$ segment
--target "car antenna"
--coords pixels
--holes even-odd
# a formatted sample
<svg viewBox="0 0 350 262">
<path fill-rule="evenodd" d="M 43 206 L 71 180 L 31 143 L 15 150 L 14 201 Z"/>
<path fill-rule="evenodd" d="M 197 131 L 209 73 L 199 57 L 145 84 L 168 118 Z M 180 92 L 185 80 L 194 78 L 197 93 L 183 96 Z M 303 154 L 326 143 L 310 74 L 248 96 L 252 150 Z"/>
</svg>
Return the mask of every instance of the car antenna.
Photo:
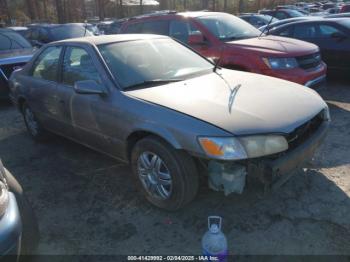
<svg viewBox="0 0 350 262">
<path fill-rule="evenodd" d="M 84 36 L 82 37 L 85 37 L 87 32 L 87 22 L 85 19 L 84 23 L 85 21 L 84 26 Z"/>
<path fill-rule="evenodd" d="M 271 18 L 269 22 L 266 26 L 261 33 L 258 38 L 260 38 L 264 33 L 267 28 L 267 33 L 269 33 L 270 29 L 269 27 L 271 24 L 274 18 L 272 15 Z"/>
<path fill-rule="evenodd" d="M 219 57 L 215 62 L 214 69 L 213 67 L 213 72 L 217 73 L 216 72 L 219 67 L 219 65 L 222 59 L 223 50 L 223 46 L 220 51 L 220 55 Z"/>
</svg>

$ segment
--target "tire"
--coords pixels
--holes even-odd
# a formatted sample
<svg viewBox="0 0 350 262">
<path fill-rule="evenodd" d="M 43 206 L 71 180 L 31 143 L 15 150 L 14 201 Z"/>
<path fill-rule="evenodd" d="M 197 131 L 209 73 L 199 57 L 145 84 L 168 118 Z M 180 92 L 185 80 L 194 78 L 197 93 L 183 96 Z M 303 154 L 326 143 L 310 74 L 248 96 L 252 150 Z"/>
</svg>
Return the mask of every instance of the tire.
<svg viewBox="0 0 350 262">
<path fill-rule="evenodd" d="M 137 142 L 132 151 L 131 158 L 131 164 L 134 178 L 138 187 L 148 201 L 157 207 L 170 211 L 174 211 L 183 207 L 194 199 L 198 191 L 199 182 L 197 169 L 193 160 L 187 153 L 175 149 L 161 139 L 153 136 L 149 136 Z M 157 180 L 152 178 L 154 176 L 149 174 L 149 170 L 145 171 L 143 163 L 148 162 L 144 160 L 149 156 L 148 161 L 150 163 L 155 159 L 154 156 L 158 157 L 157 162 L 160 167 L 152 170 L 161 170 Z M 147 183 L 151 185 L 152 189 L 146 185 Z M 168 192 L 168 195 L 162 192 L 164 191 Z M 153 182 L 158 184 L 154 186 Z M 168 173 L 168 176 L 163 175 Z M 144 176 L 146 172 L 148 175 Z"/>
<path fill-rule="evenodd" d="M 6 174 L 6 180 L 9 187 L 10 192 L 11 192 L 15 195 L 17 204 L 19 209 L 22 223 L 22 227 L 21 250 L 21 255 L 33 254 L 37 246 L 39 239 L 39 228 L 38 224 L 37 219 L 31 205 L 24 194 L 22 188 L 15 178 L 8 172 Z"/>
<path fill-rule="evenodd" d="M 41 142 L 46 140 L 48 138 L 48 134 L 47 132 L 41 125 L 38 121 L 33 112 L 26 102 L 22 105 L 22 113 L 26 127 L 28 132 L 34 140 L 39 141 Z"/>
</svg>

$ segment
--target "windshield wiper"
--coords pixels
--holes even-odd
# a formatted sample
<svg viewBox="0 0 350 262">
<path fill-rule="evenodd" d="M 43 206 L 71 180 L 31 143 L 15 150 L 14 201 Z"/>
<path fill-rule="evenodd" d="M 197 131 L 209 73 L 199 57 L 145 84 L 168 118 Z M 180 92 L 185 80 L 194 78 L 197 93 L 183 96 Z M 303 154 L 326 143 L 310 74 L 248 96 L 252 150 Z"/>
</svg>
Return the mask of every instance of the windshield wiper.
<svg viewBox="0 0 350 262">
<path fill-rule="evenodd" d="M 267 29 L 267 34 L 269 34 L 270 28 L 271 30 L 270 25 L 272 24 L 274 17 L 271 17 L 270 21 L 268 23 L 259 36 L 259 38 L 264 34 Z"/>
<path fill-rule="evenodd" d="M 164 85 L 170 83 L 183 81 L 183 79 L 158 79 L 154 80 L 149 80 L 138 83 L 128 86 L 122 89 L 125 90 L 129 90 L 141 88 L 152 87 L 158 85 Z"/>
</svg>

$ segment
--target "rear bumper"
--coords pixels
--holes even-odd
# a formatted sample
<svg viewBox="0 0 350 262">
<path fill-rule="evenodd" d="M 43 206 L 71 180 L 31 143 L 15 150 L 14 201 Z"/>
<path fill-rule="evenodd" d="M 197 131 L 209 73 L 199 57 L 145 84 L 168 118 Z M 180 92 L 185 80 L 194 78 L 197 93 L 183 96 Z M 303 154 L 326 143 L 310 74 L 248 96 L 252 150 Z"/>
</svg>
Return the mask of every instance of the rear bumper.
<svg viewBox="0 0 350 262">
<path fill-rule="evenodd" d="M 9 203 L 6 212 L 0 219 L 0 258 L 6 255 L 6 261 L 16 260 L 20 253 L 20 249 L 22 226 L 20 214 L 14 194 L 10 192 L 9 199 Z"/>
<path fill-rule="evenodd" d="M 288 180 L 293 173 L 292 171 L 304 166 L 305 162 L 312 158 L 316 150 L 319 146 L 326 136 L 328 129 L 329 129 L 330 121 L 324 121 L 317 131 L 302 144 L 278 158 L 274 160 L 252 160 L 248 165 L 248 174 L 252 174 L 259 177 L 264 183 L 273 189 L 278 187 Z"/>
</svg>

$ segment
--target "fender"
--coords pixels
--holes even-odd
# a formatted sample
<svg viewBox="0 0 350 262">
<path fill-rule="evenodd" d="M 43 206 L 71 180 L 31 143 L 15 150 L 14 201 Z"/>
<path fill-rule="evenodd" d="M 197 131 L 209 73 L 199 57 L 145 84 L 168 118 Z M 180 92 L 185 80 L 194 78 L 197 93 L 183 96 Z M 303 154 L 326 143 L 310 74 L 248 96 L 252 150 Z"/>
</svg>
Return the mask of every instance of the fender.
<svg viewBox="0 0 350 262">
<path fill-rule="evenodd" d="M 157 126 L 156 124 L 152 123 L 140 123 L 140 125 L 135 126 L 133 130 L 129 135 L 129 136 L 136 132 L 148 132 L 158 136 L 162 138 L 174 147 L 174 148 L 179 149 L 183 149 L 182 145 L 179 142 L 175 137 L 170 131 L 163 127 Z"/>
</svg>

